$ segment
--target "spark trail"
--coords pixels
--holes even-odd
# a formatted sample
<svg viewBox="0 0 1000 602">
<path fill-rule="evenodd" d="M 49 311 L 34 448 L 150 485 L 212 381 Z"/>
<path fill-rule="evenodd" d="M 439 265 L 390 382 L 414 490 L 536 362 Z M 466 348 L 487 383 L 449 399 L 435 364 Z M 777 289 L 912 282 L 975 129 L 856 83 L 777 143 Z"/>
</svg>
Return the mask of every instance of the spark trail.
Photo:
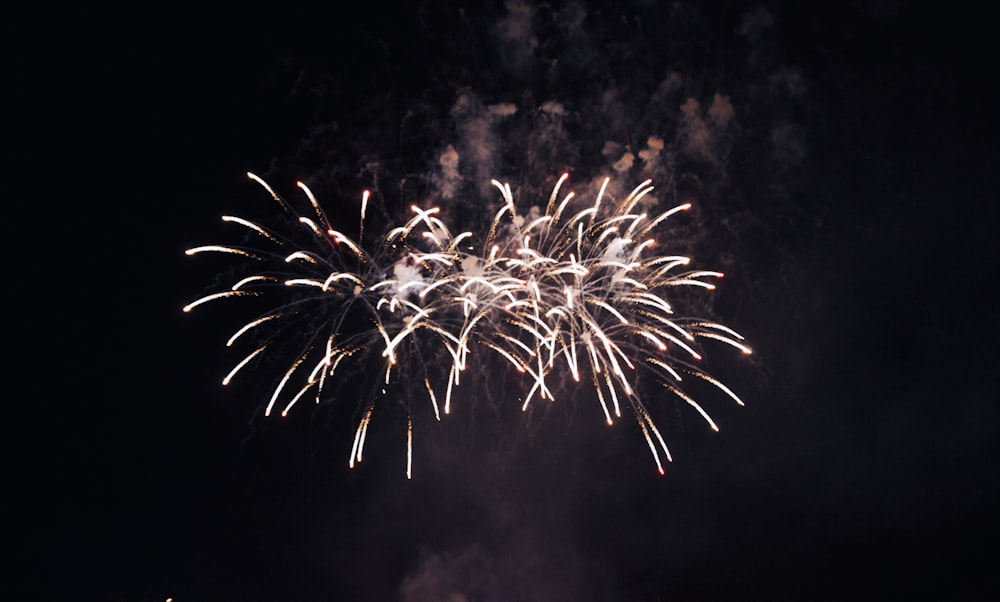
<svg viewBox="0 0 1000 602">
<path fill-rule="evenodd" d="M 362 461 L 365 438 L 376 406 L 389 392 L 405 388 L 401 401 L 407 411 L 406 476 L 412 478 L 413 399 L 426 399 L 436 420 L 451 412 L 453 393 L 474 352 L 494 353 L 529 378 L 521 409 L 556 398 L 554 391 L 569 381 L 592 385 L 607 423 L 611 426 L 626 406 L 640 427 L 661 475 L 671 454 L 638 388 L 649 380 L 692 407 L 715 432 L 719 428 L 702 406 L 681 386 L 685 376 L 704 381 L 742 405 L 740 397 L 702 368 L 701 341 L 724 343 L 747 355 L 752 352 L 740 334 L 723 324 L 677 313 L 670 300 L 672 289 L 693 287 L 711 291 L 723 273 L 690 269 L 690 257 L 657 253 L 656 231 L 673 216 L 691 208 L 687 203 L 651 216 L 636 209 L 654 188 L 646 180 L 617 203 L 605 198 L 607 178 L 590 206 L 571 211 L 575 193 L 560 194 L 566 173 L 555 184 L 545 210 L 519 216 L 510 186 L 493 180 L 503 201 L 480 245 L 471 231 L 454 235 L 439 217 L 440 209 L 411 206 L 412 217 L 387 233 L 372 252 L 334 227 L 310 190 L 300 182 L 310 206 L 301 215 L 258 176 L 248 173 L 298 223 L 297 236 L 286 236 L 239 217 L 222 218 L 249 230 L 264 246 L 209 245 L 188 249 L 187 254 L 224 253 L 264 266 L 225 290 L 209 293 L 184 307 L 184 312 L 220 299 L 277 294 L 279 302 L 238 329 L 226 345 L 257 331 L 261 342 L 224 378 L 223 385 L 281 341 L 290 339 L 296 349 L 266 406 L 265 416 L 277 410 L 284 416 L 307 395 L 318 404 L 326 397 L 337 399 L 331 383 L 347 363 L 378 368 L 357 423 L 349 465 Z M 362 198 L 359 240 L 363 238 L 368 192 Z"/>
</svg>

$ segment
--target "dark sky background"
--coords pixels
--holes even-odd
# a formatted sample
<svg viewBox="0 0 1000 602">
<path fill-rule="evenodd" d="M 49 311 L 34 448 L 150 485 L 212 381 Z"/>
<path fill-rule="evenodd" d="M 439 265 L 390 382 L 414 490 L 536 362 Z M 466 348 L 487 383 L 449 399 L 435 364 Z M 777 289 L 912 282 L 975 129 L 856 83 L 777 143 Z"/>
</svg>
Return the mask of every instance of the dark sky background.
<svg viewBox="0 0 1000 602">
<path fill-rule="evenodd" d="M 369 2 L 320 13 L 277 6 L 213 17 L 182 11 L 62 14 L 26 31 L 13 20 L 4 29 L 32 40 L 9 51 L 24 165 L 7 230 L 30 287 L 23 302 L 41 318 L 7 317 L 30 341 L 10 378 L 12 494 L 17 600 L 197 601 L 822 600 L 891 598 L 998 599 L 1000 356 L 993 281 L 999 272 L 994 24 L 974 9 L 905 2 L 527 2 L 456 3 L 431 0 L 406 6 Z M 696 207 L 673 241 L 703 267 L 727 272 L 709 311 L 747 336 L 756 354 L 712 352 L 709 367 L 748 402 L 740 408 L 720 394 L 701 399 L 722 430 L 713 434 L 689 407 L 662 406 L 674 461 L 660 477 L 634 421 L 605 427 L 592 393 L 570 394 L 546 411 L 514 412 L 509 372 L 477 373 L 459 388 L 455 414 L 417 430 L 413 481 L 404 478 L 405 442 L 398 412 L 379 415 L 359 468 L 347 468 L 354 427 L 350 414 L 303 408 L 284 421 L 260 415 L 278 376 L 263 368 L 224 390 L 219 381 L 242 356 L 223 344 L 252 315 L 225 301 L 184 315 L 180 307 L 223 283 L 230 262 L 183 255 L 193 245 L 236 242 L 222 214 L 255 217 L 278 211 L 245 172 L 254 171 L 289 199 L 304 200 L 295 181 L 306 182 L 330 214 L 353 221 L 363 189 L 373 190 L 373 212 L 398 222 L 411 204 L 440 205 L 455 223 L 476 224 L 500 205 L 489 178 L 511 182 L 518 203 L 543 203 L 561 172 L 581 199 L 593 198 L 595 181 L 610 175 L 619 193 L 650 177 L 660 206 L 690 200 Z"/>
</svg>

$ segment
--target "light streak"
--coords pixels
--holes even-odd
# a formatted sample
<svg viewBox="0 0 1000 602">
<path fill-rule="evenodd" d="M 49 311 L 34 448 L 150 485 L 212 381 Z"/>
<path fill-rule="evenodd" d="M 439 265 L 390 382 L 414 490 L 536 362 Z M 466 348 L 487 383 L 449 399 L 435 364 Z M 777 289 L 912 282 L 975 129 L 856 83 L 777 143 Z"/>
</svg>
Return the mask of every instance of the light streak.
<svg viewBox="0 0 1000 602">
<path fill-rule="evenodd" d="M 743 336 L 728 326 L 675 313 L 671 290 L 681 287 L 712 290 L 723 273 L 709 270 L 675 271 L 692 263 L 689 257 L 656 253 L 655 229 L 692 206 L 687 203 L 656 213 L 653 219 L 635 208 L 654 190 L 648 179 L 616 203 L 607 201 L 607 177 L 591 205 L 573 209 L 579 200 L 575 192 L 560 192 L 570 176 L 562 174 L 553 188 L 543 214 L 520 215 L 510 185 L 493 179 L 502 199 L 483 240 L 469 230 L 453 237 L 436 207 L 410 206 L 411 218 L 389 231 L 370 251 L 362 244 L 370 193 L 363 191 L 357 241 L 332 227 L 320 203 L 304 183 L 296 184 L 307 195 L 309 216 L 301 215 L 258 176 L 247 174 L 310 233 L 297 229 L 301 244 L 246 219 L 226 215 L 222 219 L 254 231 L 273 248 L 259 250 L 223 245 L 206 245 L 188 249 L 185 254 L 222 253 L 254 260 L 253 266 L 266 266 L 240 279 L 227 290 L 210 293 L 183 307 L 185 313 L 209 301 L 247 295 L 278 295 L 275 308 L 246 323 L 225 343 L 230 346 L 254 333 L 257 347 L 224 378 L 223 385 L 277 340 L 291 342 L 294 359 L 273 390 L 264 413 L 269 416 L 288 388 L 296 393 L 283 402 L 285 416 L 308 391 L 315 389 L 317 404 L 325 393 L 326 381 L 348 357 L 363 375 L 377 375 L 356 428 L 348 466 L 362 461 L 365 440 L 377 402 L 396 386 L 406 401 L 406 475 L 412 479 L 414 399 L 428 399 L 436 421 L 451 413 L 453 394 L 472 355 L 495 356 L 525 376 L 527 390 L 518 396 L 525 411 L 533 399 L 554 400 L 552 379 L 590 383 L 609 426 L 621 415 L 623 400 L 631 408 L 660 472 L 672 458 L 653 414 L 665 414 L 639 398 L 651 382 L 671 392 L 700 415 L 713 431 L 719 428 L 702 405 L 681 388 L 682 374 L 693 374 L 743 406 L 743 401 L 727 386 L 700 367 L 702 356 L 699 340 L 715 340 L 749 355 Z M 326 351 L 306 369 L 298 370 L 316 348 Z M 435 386 L 444 376 L 444 407 L 439 407 Z M 422 387 L 428 396 L 412 394 Z"/>
</svg>

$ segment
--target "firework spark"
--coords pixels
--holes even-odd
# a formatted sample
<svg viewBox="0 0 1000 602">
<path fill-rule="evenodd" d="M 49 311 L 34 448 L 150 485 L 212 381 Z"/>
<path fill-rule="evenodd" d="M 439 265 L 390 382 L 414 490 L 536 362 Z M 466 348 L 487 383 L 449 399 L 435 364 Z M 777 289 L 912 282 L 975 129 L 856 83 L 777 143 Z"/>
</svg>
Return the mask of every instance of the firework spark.
<svg viewBox="0 0 1000 602">
<path fill-rule="evenodd" d="M 435 208 L 411 207 L 412 218 L 390 230 L 373 251 L 335 229 L 307 185 L 299 184 L 309 201 L 309 210 L 301 215 L 258 176 L 249 174 L 299 225 L 296 237 L 285 236 L 245 219 L 225 216 L 224 221 L 242 226 L 267 243 L 266 248 L 210 245 L 189 249 L 186 254 L 223 253 L 245 258 L 265 267 L 224 290 L 208 294 L 182 308 L 186 311 L 218 299 L 281 293 L 281 303 L 239 328 L 226 343 L 266 327 L 262 342 L 223 379 L 227 385 L 237 372 L 284 339 L 292 339 L 296 351 L 269 399 L 265 416 L 279 408 L 283 416 L 309 394 L 318 405 L 345 360 L 363 357 L 377 365 L 379 376 L 365 402 L 356 429 L 349 465 L 362 461 L 365 439 L 376 404 L 395 383 L 421 383 L 436 420 L 451 412 L 452 393 L 474 352 L 488 350 L 511 364 L 531 382 L 520 407 L 555 398 L 553 380 L 591 383 L 608 425 L 621 417 L 625 405 L 640 427 L 661 475 L 672 455 L 637 388 L 645 381 L 655 382 L 698 412 L 712 430 L 719 430 L 712 418 L 680 385 L 685 375 L 705 381 L 742 405 L 739 396 L 701 368 L 700 338 L 725 343 L 748 355 L 751 351 L 740 334 L 723 324 L 677 314 L 668 298 L 672 288 L 691 287 L 713 290 L 721 272 L 689 269 L 690 257 L 654 254 L 656 227 L 691 207 L 688 203 L 651 216 L 636 210 L 653 188 L 646 180 L 618 203 L 605 202 L 606 178 L 592 205 L 571 213 L 574 192 L 559 196 L 566 174 L 557 181 L 544 211 L 520 217 L 509 185 L 493 181 L 503 200 L 480 246 L 471 231 L 453 235 Z M 412 477 L 413 392 L 403 399 L 407 411 L 406 476 Z M 359 242 L 363 236 L 369 193 L 362 196 Z M 443 408 L 439 406 L 436 386 L 444 389 Z"/>
</svg>

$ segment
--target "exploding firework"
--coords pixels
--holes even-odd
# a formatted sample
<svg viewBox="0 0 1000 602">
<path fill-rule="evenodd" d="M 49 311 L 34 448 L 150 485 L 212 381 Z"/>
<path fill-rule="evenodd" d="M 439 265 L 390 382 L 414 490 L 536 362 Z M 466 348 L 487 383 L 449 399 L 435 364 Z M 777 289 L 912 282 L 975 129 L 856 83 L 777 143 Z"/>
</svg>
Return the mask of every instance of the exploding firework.
<svg viewBox="0 0 1000 602">
<path fill-rule="evenodd" d="M 619 202 L 605 201 L 606 179 L 591 206 L 570 212 L 574 192 L 559 198 L 566 174 L 558 180 L 543 212 L 536 208 L 526 216 L 519 215 L 509 185 L 493 181 L 503 200 L 482 242 L 471 231 L 453 235 L 435 208 L 411 207 L 412 218 L 387 233 L 370 252 L 362 242 L 369 193 L 363 194 L 357 242 L 335 228 L 307 186 L 298 184 L 310 202 L 308 212 L 299 213 L 259 177 L 249 174 L 297 223 L 297 236 L 286 236 L 239 217 L 225 216 L 222 220 L 240 225 L 265 244 L 241 246 L 210 245 L 189 249 L 186 254 L 229 253 L 264 266 L 225 290 L 206 295 L 184 307 L 186 312 L 204 303 L 227 298 L 279 293 L 280 303 L 235 331 L 227 345 L 260 330 L 260 343 L 227 374 L 222 384 L 283 339 L 295 341 L 291 362 L 271 394 L 264 413 L 285 415 L 305 397 L 320 403 L 345 364 L 378 365 L 377 376 L 362 406 L 348 464 L 362 461 L 365 439 L 376 403 L 391 385 L 418 383 L 437 420 L 451 411 L 452 396 L 474 352 L 494 353 L 529 378 L 520 407 L 555 398 L 553 380 L 590 383 L 609 426 L 626 406 L 640 427 L 661 475 L 671 453 L 637 387 L 650 380 L 695 409 L 713 430 L 719 430 L 712 418 L 680 384 L 689 376 L 708 383 L 743 405 L 732 390 L 701 368 L 700 339 L 709 339 L 751 353 L 740 333 L 714 321 L 678 315 L 670 302 L 672 288 L 691 287 L 712 290 L 720 272 L 689 269 L 690 257 L 654 254 L 656 228 L 691 205 L 685 204 L 651 216 L 636 210 L 653 187 L 646 180 Z M 407 477 L 412 476 L 413 392 L 404 396 L 407 415 Z"/>
</svg>

